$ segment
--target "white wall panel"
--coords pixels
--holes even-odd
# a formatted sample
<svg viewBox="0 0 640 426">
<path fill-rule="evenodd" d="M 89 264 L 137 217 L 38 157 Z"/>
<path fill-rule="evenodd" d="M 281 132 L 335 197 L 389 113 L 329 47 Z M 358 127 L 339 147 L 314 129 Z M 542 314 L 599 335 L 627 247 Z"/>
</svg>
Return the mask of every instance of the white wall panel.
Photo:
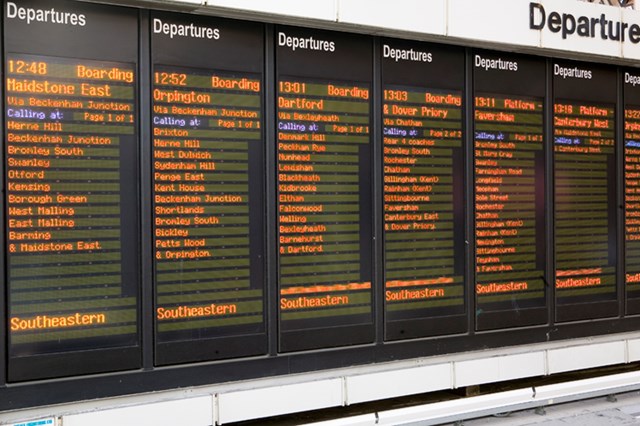
<svg viewBox="0 0 640 426">
<path fill-rule="evenodd" d="M 540 31 L 529 30 L 529 0 L 449 0 L 448 9 L 448 28 L 447 35 L 455 37 L 509 44 L 520 46 L 537 47 L 540 43 Z"/>
<path fill-rule="evenodd" d="M 338 8 L 338 21 L 347 23 L 378 27 L 388 29 L 408 31 L 429 34 L 444 35 L 446 31 L 446 0 L 395 0 L 391 2 L 387 0 L 340 0 Z"/>
<path fill-rule="evenodd" d="M 545 374 L 545 355 L 543 351 L 479 359 L 455 362 L 455 387 L 459 387 L 479 384 L 496 382 L 528 377 L 541 376 Z"/>
<path fill-rule="evenodd" d="M 548 351 L 548 373 L 550 374 L 604 366 L 625 363 L 626 355 L 625 357 L 626 346 L 624 341 L 576 346 L 557 349 L 552 349 Z"/>
<path fill-rule="evenodd" d="M 62 421 L 63 426 L 125 426 L 130 425 L 179 426 L 210 426 L 214 423 L 213 396 L 198 397 L 158 403 L 141 405 L 63 416 Z"/>
<path fill-rule="evenodd" d="M 206 3 L 209 6 L 225 7 L 226 8 L 244 10 L 261 13 L 276 14 L 318 20 L 336 21 L 336 5 L 335 0 L 314 0 L 310 1 L 290 0 L 207 0 Z"/>
<path fill-rule="evenodd" d="M 346 377 L 347 403 L 350 404 L 415 394 L 451 388 L 452 383 L 451 372 L 451 367 L 449 363 L 413 368 L 363 375 Z"/>
<path fill-rule="evenodd" d="M 631 339 L 627 341 L 627 343 L 628 357 L 627 362 L 633 362 L 640 361 L 640 339 Z"/>
<path fill-rule="evenodd" d="M 225 393 L 218 395 L 219 424 L 279 415 L 284 414 L 338 406 L 343 405 L 343 381 L 339 379 L 331 379 L 284 386 Z"/>
</svg>

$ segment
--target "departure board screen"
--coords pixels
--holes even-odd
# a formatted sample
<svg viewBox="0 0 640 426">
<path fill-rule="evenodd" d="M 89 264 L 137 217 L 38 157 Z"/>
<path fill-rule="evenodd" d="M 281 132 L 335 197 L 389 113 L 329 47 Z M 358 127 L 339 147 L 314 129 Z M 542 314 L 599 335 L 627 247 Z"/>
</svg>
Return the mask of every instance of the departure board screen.
<svg viewBox="0 0 640 426">
<path fill-rule="evenodd" d="M 602 68 L 580 63 L 554 63 L 554 123 L 553 128 L 554 146 L 555 236 L 555 265 L 556 313 L 558 321 L 617 315 L 616 261 L 616 190 L 615 119 L 616 83 L 617 77 L 615 69 Z"/>
<path fill-rule="evenodd" d="M 136 90 L 138 78 L 136 70 L 136 48 L 114 49 L 106 47 L 103 55 L 96 57 L 97 46 L 112 44 L 137 44 L 136 16 L 128 11 L 60 2 L 60 7 L 84 20 L 86 25 L 78 34 L 70 35 L 64 25 L 33 23 L 29 29 L 26 23 L 10 18 L 5 19 L 7 38 L 5 61 L 5 145 L 6 225 L 10 378 L 17 380 L 96 370 L 90 363 L 84 364 L 69 352 L 138 345 L 138 293 L 137 190 L 138 114 Z M 138 362 L 122 358 L 119 351 L 113 354 L 99 369 L 129 368 Z M 116 21 L 118 35 L 108 40 L 102 32 Z M 52 42 L 29 34 L 49 30 Z M 47 2 L 23 2 L 37 8 Z M 77 42 L 74 37 L 87 37 L 87 41 Z M 60 357 L 58 353 L 66 353 L 66 362 Z M 46 356 L 46 361 L 40 362 L 38 356 Z"/>
<path fill-rule="evenodd" d="M 462 332 L 466 330 L 464 271 L 464 163 L 462 122 L 464 71 L 464 51 L 430 45 L 384 40 L 382 47 L 383 83 L 382 126 L 384 183 L 385 323 L 385 338 L 389 340 Z"/>
<path fill-rule="evenodd" d="M 625 217 L 624 233 L 625 239 L 625 262 L 626 312 L 631 314 L 640 313 L 640 74 L 635 70 L 622 70 L 624 89 L 624 195 Z"/>
<path fill-rule="evenodd" d="M 285 27 L 277 29 L 277 154 L 279 270 L 280 350 L 285 351 L 342 345 L 373 341 L 372 310 L 371 117 L 371 41 L 359 37 L 327 32 L 315 32 Z"/>
<path fill-rule="evenodd" d="M 161 364 L 255 354 L 266 352 L 264 320 L 263 208 L 264 140 L 263 135 L 262 26 L 258 25 L 158 13 L 154 18 L 152 95 L 153 99 L 153 195 L 156 302 L 157 363 Z M 206 37 L 173 38 L 161 29 L 168 27 L 198 28 Z"/>
<path fill-rule="evenodd" d="M 474 104 L 475 262 L 476 280 L 475 289 L 477 329 L 492 329 L 546 323 L 547 319 L 545 283 L 545 185 L 544 124 L 545 62 L 524 56 L 478 52 L 474 53 Z"/>
</svg>

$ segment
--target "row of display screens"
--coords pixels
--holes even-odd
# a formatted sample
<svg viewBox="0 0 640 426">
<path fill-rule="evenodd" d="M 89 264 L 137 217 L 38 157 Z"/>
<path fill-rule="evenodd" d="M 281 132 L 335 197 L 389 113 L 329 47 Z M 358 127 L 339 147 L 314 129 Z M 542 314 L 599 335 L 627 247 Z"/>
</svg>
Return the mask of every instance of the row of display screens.
<svg viewBox="0 0 640 426">
<path fill-rule="evenodd" d="M 472 309 L 477 331 L 548 324 L 548 294 L 554 294 L 555 322 L 619 316 L 618 290 L 626 287 L 627 314 L 640 313 L 640 87 L 640 73 L 595 64 L 552 61 L 552 100 L 547 105 L 546 59 L 483 51 L 473 52 L 473 101 L 465 98 L 465 49 L 387 39 L 380 41 L 381 87 L 374 84 L 372 37 L 277 26 L 275 33 L 275 99 L 265 99 L 264 28 L 261 24 L 164 13 L 151 13 L 151 76 L 139 75 L 138 12 L 123 8 L 58 1 L 56 9 L 83 17 L 84 25 L 23 19 L 6 12 L 4 74 L 6 277 L 9 380 L 16 381 L 139 365 L 141 258 L 152 255 L 156 365 L 256 355 L 267 353 L 266 301 L 270 290 L 265 286 L 267 231 L 277 239 L 277 262 L 279 351 L 286 352 L 374 342 L 374 316 L 384 315 L 385 341 L 467 332 Z M 101 349 L 109 353 L 112 366 L 68 362 L 72 353 Z M 267 165 L 275 164 L 276 217 L 265 220 Z M 141 218 L 139 182 L 148 182 L 150 218 Z M 375 217 L 381 216 L 383 254 L 374 254 Z M 618 226 L 624 226 L 624 276 L 619 276 Z M 17 1 L 18 6 L 39 11 L 51 1 Z M 618 76 L 624 78 L 624 111 L 618 111 Z M 149 255 L 140 236 L 146 225 L 152 230 Z M 624 205 L 619 207 L 617 174 L 623 173 Z M 275 119 L 266 121 L 266 102 L 276 102 Z M 383 262 L 383 283 L 374 284 L 376 263 Z M 384 312 L 373 312 L 378 297 L 384 298 Z M 267 143 L 275 143 L 274 158 L 266 158 Z M 465 123 L 466 111 L 473 111 L 472 129 Z M 150 156 L 150 171 L 138 165 Z M 473 231 L 464 225 L 472 214 Z M 476 301 L 469 307 L 468 291 Z"/>
</svg>

